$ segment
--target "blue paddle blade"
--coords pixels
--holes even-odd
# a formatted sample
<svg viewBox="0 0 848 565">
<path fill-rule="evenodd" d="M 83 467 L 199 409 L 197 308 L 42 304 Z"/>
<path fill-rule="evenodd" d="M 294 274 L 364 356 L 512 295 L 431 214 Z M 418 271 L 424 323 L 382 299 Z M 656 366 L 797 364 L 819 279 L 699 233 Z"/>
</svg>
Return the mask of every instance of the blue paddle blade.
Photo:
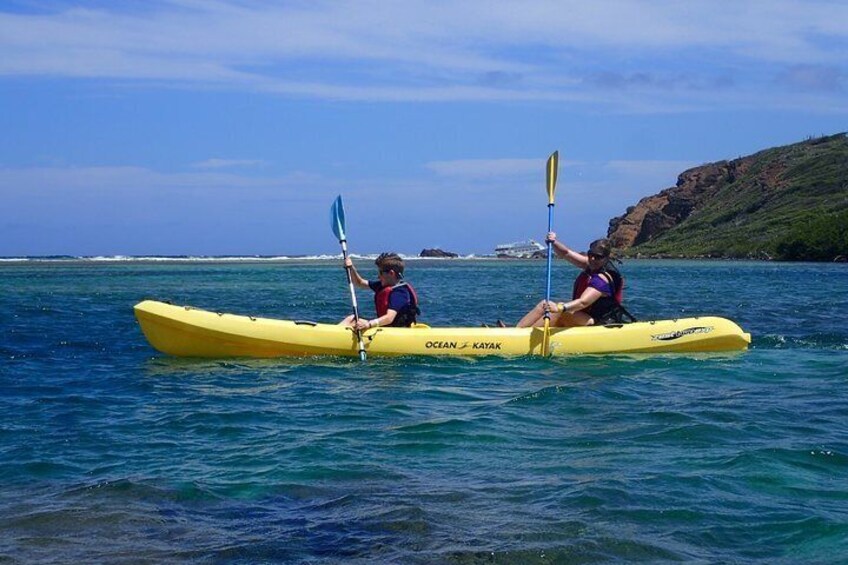
<svg viewBox="0 0 848 565">
<path fill-rule="evenodd" d="M 341 195 L 339 195 L 331 207 L 331 215 L 330 219 L 333 232 L 339 241 L 346 240 L 345 231 L 345 214 Z"/>
</svg>

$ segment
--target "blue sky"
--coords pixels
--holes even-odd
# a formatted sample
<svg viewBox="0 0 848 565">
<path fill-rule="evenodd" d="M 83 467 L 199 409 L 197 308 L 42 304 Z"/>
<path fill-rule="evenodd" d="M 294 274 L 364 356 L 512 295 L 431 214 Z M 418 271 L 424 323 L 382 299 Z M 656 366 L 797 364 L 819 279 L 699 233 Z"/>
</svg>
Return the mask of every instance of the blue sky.
<svg viewBox="0 0 848 565">
<path fill-rule="evenodd" d="M 153 0 L 145 2 L 0 0 L 0 256 L 41 255 L 318 254 L 339 252 L 327 218 L 335 195 L 344 195 L 350 250 L 367 254 L 389 249 L 409 254 L 434 246 L 463 253 L 490 253 L 495 244 L 544 235 L 547 226 L 544 162 L 553 149 L 561 152 L 554 228 L 563 240 L 579 248 L 606 234 L 609 220 L 643 197 L 675 184 L 677 175 L 689 167 L 848 129 L 848 3 L 833 1 L 470 1 L 356 1 Z"/>
</svg>

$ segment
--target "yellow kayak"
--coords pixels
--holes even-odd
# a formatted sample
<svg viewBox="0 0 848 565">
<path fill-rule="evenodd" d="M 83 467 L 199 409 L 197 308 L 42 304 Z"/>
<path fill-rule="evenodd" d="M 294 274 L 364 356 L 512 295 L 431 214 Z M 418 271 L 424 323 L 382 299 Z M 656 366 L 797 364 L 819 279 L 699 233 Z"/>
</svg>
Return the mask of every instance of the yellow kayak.
<svg viewBox="0 0 848 565">
<path fill-rule="evenodd" d="M 242 357 L 260 358 L 331 355 L 336 356 L 358 356 L 358 343 L 353 330 L 338 325 L 301 321 L 288 321 L 212 312 L 190 307 L 145 300 L 134 307 L 136 317 L 149 343 L 160 352 L 174 356 L 215 358 Z M 557 356 L 587 354 L 698 352 L 746 350 L 752 337 L 732 321 L 718 317 L 697 317 L 616 325 L 569 328 L 552 328 L 550 336 L 550 353 Z M 541 354 L 543 332 L 540 328 L 436 327 L 419 325 L 409 328 L 376 328 L 363 331 L 363 339 L 368 356 L 424 355 L 433 356 L 513 356 Z"/>
</svg>

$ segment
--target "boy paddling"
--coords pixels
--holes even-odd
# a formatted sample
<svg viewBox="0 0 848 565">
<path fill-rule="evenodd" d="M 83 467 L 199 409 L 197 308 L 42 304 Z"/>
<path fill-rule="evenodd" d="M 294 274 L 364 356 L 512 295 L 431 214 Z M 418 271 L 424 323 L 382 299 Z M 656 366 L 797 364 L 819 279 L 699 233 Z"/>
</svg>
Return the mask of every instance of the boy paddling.
<svg viewBox="0 0 848 565">
<path fill-rule="evenodd" d="M 350 258 L 345 259 L 345 266 L 350 268 L 351 279 L 355 286 L 365 289 L 370 288 L 375 294 L 375 307 L 377 316 L 370 320 L 359 319 L 358 323 L 352 314 L 341 321 L 339 325 L 346 325 L 361 331 L 366 329 L 384 326 L 403 327 L 411 326 L 419 313 L 417 294 L 411 284 L 405 282 L 403 277 L 405 266 L 402 258 L 395 253 L 381 253 L 375 261 L 378 271 L 378 280 L 370 281 L 364 278 L 359 274 Z"/>
</svg>

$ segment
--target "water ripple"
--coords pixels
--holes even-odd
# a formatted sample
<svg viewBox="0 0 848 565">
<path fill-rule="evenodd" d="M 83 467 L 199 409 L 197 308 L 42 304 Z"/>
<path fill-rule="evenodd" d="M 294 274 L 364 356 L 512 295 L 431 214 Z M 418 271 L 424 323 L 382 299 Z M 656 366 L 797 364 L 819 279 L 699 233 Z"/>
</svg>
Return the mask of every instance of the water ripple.
<svg viewBox="0 0 848 565">
<path fill-rule="evenodd" d="M 208 361 L 165 358 L 147 347 L 131 315 L 131 304 L 154 291 L 199 306 L 293 318 L 313 318 L 316 302 L 327 313 L 347 312 L 346 296 L 338 291 L 336 265 L 124 265 L 3 267 L 0 271 L 0 535 L 0 562 L 310 562 L 488 563 L 495 562 L 828 562 L 848 552 L 848 433 L 845 429 L 848 322 L 814 307 L 817 302 L 848 296 L 848 276 L 834 266 L 634 262 L 627 265 L 634 311 L 646 317 L 710 312 L 734 318 L 755 335 L 753 348 L 741 354 L 537 358 L 371 359 L 324 358 Z M 416 263 L 416 286 L 428 290 L 428 320 L 454 325 L 468 319 L 515 319 L 529 306 L 514 295 L 538 274 L 537 263 L 440 262 L 434 271 Z M 719 270 L 750 291 L 742 307 L 725 303 Z M 829 285 L 799 297 L 796 281 L 824 269 Z M 479 280 L 485 301 L 458 291 L 455 280 Z M 668 281 L 686 281 L 683 291 Z"/>
</svg>

